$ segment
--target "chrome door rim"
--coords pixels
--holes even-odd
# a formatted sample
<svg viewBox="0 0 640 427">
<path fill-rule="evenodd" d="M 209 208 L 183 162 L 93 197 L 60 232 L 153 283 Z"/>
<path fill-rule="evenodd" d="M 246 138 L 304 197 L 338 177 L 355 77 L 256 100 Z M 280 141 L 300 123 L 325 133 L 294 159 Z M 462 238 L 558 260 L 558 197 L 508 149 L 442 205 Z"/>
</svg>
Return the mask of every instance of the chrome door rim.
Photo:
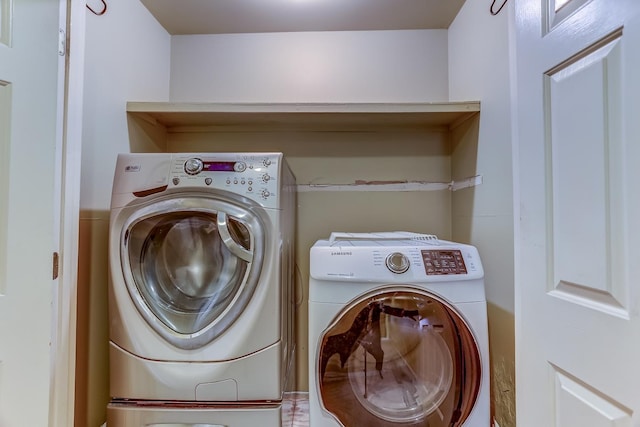
<svg viewBox="0 0 640 427">
<path fill-rule="evenodd" d="M 209 343 L 221 335 L 239 318 L 251 299 L 259 282 L 268 239 L 267 217 L 262 207 L 250 200 L 234 194 L 221 191 L 214 193 L 190 193 L 170 194 L 129 205 L 119 213 L 119 217 L 124 219 L 120 230 L 119 247 L 121 270 L 127 290 L 137 310 L 150 327 L 166 341 L 179 348 L 188 350 L 199 348 Z M 222 211 L 225 219 L 232 217 L 240 221 L 248 228 L 251 239 L 251 251 L 246 251 L 241 255 L 248 265 L 241 285 L 233 299 L 219 316 L 203 328 L 193 333 L 184 334 L 174 331 L 155 315 L 139 291 L 132 273 L 128 252 L 128 239 L 131 228 L 142 220 L 172 212 L 198 212 L 218 215 Z M 224 230 L 221 234 L 229 234 L 224 225 Z M 232 243 L 226 242 L 227 247 Z M 224 241 L 225 236 L 221 235 Z"/>
</svg>

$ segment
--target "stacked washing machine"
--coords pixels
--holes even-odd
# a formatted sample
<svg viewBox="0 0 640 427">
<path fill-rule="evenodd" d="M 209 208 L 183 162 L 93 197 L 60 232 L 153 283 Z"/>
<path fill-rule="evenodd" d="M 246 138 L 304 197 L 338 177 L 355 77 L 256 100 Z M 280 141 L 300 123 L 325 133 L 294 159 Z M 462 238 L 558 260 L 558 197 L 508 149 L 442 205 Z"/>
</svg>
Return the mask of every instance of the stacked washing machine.
<svg viewBox="0 0 640 427">
<path fill-rule="evenodd" d="M 447 426 L 488 427 L 490 422 L 488 332 L 483 269 L 477 249 L 472 246 L 441 240 L 434 236 L 403 232 L 384 233 L 333 233 L 329 239 L 317 241 L 310 251 L 309 314 L 310 427 L 393 427 L 443 427 Z"/>
<path fill-rule="evenodd" d="M 222 425 L 231 427 L 280 426 L 283 393 L 292 372 L 294 341 L 294 304 L 293 289 L 295 208 L 295 179 L 281 153 L 181 153 L 177 154 L 123 154 L 118 157 L 112 195 L 109 242 L 110 260 L 109 312 L 110 318 L 110 401 L 108 412 L 108 427 L 150 426 Z"/>
</svg>

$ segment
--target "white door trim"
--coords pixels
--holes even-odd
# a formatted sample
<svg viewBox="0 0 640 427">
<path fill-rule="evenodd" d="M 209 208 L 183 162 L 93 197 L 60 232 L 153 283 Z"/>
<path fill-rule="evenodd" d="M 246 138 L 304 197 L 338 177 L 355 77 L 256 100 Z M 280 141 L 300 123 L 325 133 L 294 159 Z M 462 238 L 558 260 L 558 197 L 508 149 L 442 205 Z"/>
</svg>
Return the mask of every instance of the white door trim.
<svg viewBox="0 0 640 427">
<path fill-rule="evenodd" d="M 60 0 L 60 28 L 66 32 L 66 54 L 61 61 L 65 77 L 60 82 L 61 101 L 64 107 L 61 122 L 62 127 L 58 150 L 60 183 L 56 187 L 59 211 L 54 214 L 60 225 L 58 249 L 60 254 L 59 273 L 57 288 L 54 292 L 52 331 L 52 350 L 50 404 L 49 426 L 54 427 L 74 426 L 75 396 L 76 331 L 76 314 L 80 196 L 83 89 L 84 76 L 85 2 L 74 0 Z"/>
</svg>

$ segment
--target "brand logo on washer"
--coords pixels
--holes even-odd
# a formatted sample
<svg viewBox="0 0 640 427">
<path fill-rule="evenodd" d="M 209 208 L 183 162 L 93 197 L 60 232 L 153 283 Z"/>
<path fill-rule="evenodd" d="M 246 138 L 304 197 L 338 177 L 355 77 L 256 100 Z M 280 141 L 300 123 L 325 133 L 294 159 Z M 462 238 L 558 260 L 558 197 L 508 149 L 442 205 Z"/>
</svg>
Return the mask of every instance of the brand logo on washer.
<svg viewBox="0 0 640 427">
<path fill-rule="evenodd" d="M 125 168 L 125 172 L 138 172 L 141 170 L 141 166 L 139 165 L 127 165 Z"/>
<path fill-rule="evenodd" d="M 352 252 L 348 251 L 334 251 L 336 252 L 331 252 L 331 256 L 351 256 L 352 254 Z"/>
</svg>

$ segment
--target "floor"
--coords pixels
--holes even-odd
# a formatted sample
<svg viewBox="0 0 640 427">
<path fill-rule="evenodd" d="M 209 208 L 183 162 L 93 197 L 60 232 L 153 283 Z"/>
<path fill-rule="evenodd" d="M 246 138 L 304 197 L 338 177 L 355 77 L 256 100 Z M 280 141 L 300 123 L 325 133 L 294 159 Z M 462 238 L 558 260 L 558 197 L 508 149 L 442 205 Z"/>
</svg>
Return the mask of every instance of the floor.
<svg viewBox="0 0 640 427">
<path fill-rule="evenodd" d="M 288 393 L 283 402 L 282 415 L 282 427 L 309 427 L 309 404 L 308 393 L 298 392 Z"/>
</svg>

